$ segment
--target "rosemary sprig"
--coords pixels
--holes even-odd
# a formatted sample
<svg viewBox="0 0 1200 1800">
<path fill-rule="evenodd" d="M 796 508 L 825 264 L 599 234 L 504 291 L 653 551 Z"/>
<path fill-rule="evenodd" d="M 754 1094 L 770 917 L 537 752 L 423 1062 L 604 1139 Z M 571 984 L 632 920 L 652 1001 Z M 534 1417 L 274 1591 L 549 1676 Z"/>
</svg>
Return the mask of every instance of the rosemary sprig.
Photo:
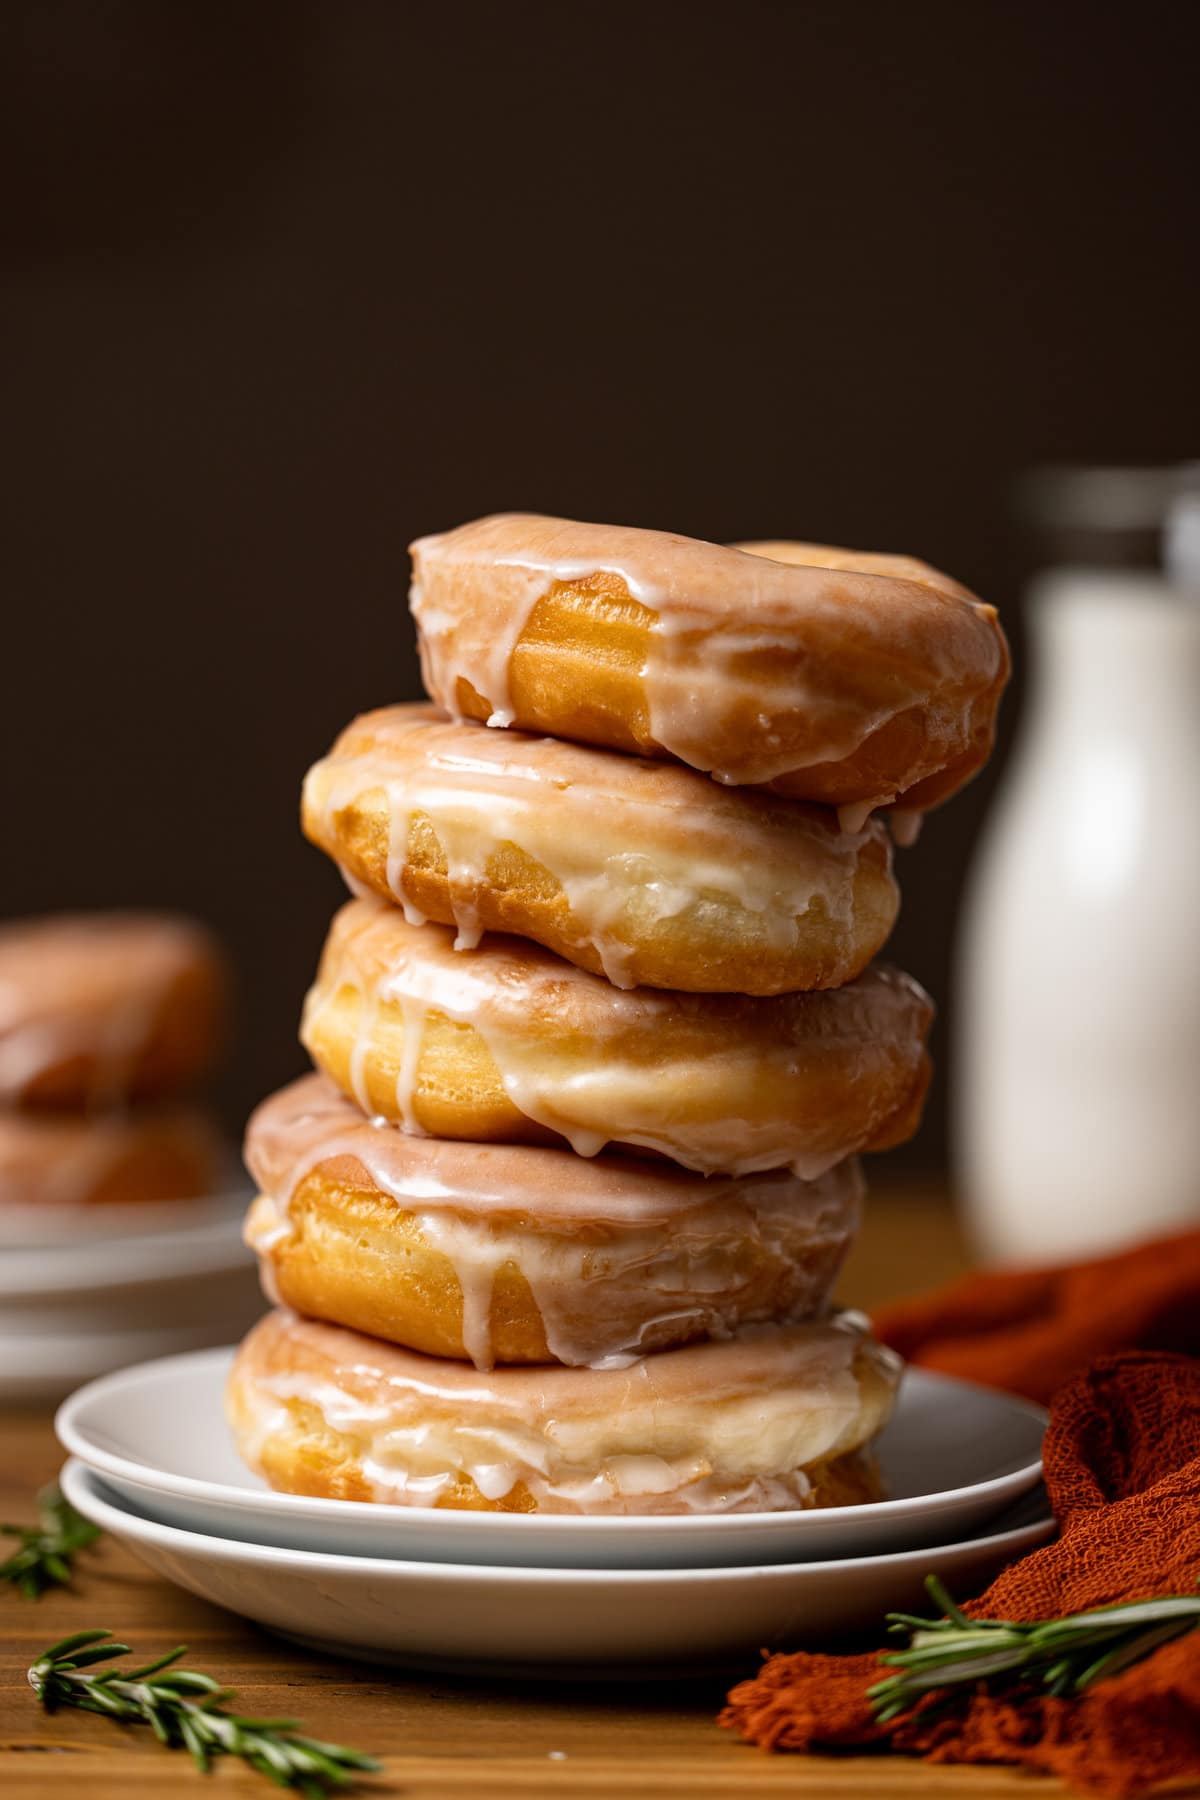
<svg viewBox="0 0 1200 1800">
<path fill-rule="evenodd" d="M 51 1587 L 70 1584 L 72 1577 L 72 1560 L 76 1553 L 96 1540 L 101 1534 L 99 1528 L 79 1515 L 54 1483 L 40 1492 L 37 1498 L 39 1521 L 34 1527 L 0 1522 L 0 1535 L 20 1539 L 20 1546 L 0 1567 L 0 1581 L 12 1582 L 27 1599 L 37 1599 Z"/>
<path fill-rule="evenodd" d="M 92 1666 L 129 1653 L 129 1646 L 114 1641 L 105 1629 L 76 1633 L 47 1649 L 27 1671 L 29 1683 L 48 1713 L 67 1706 L 103 1715 L 124 1724 L 148 1724 L 164 1747 L 187 1749 L 200 1772 L 208 1772 L 214 1760 L 224 1754 L 237 1757 L 279 1786 L 297 1791 L 307 1800 L 323 1800 L 329 1793 L 351 1787 L 360 1773 L 378 1771 L 382 1765 L 360 1752 L 300 1735 L 295 1720 L 249 1718 L 227 1710 L 235 1692 L 205 1673 L 174 1667 L 187 1650 L 182 1646 L 140 1667 L 83 1673 Z"/>
<path fill-rule="evenodd" d="M 1072 1614 L 1060 1619 L 1024 1622 L 967 1617 L 936 1576 L 929 1576 L 924 1586 L 945 1617 L 926 1619 L 900 1612 L 887 1615 L 892 1635 L 910 1635 L 907 1649 L 882 1654 L 879 1661 L 900 1671 L 873 1684 L 867 1691 L 877 1724 L 887 1723 L 916 1704 L 924 1696 L 968 1681 L 1035 1682 L 1056 1698 L 1080 1694 L 1097 1681 L 1117 1673 L 1200 1624 L 1200 1595 L 1173 1595 Z"/>
</svg>

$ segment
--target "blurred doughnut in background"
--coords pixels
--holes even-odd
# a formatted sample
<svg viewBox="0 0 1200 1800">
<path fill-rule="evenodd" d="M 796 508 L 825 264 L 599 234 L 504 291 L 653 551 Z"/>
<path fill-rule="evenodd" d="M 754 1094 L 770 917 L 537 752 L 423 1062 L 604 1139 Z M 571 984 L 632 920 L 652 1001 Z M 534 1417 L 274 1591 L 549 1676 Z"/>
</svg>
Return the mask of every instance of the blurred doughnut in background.
<svg viewBox="0 0 1200 1800">
<path fill-rule="evenodd" d="M 0 926 L 0 1401 L 48 1400 L 86 1378 L 136 1359 L 220 1342 L 257 1312 L 256 1281 L 237 1228 L 244 1195 L 233 1151 L 202 1091 L 227 1041 L 231 982 L 225 954 L 207 928 L 188 918 L 162 912 L 53 913 Z"/>
</svg>

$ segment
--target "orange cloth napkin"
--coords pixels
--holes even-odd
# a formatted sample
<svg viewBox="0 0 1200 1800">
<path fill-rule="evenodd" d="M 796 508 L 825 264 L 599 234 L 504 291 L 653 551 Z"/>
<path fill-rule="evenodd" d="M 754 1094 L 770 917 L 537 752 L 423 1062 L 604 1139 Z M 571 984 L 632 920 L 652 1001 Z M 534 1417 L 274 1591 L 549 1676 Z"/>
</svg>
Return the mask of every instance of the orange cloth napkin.
<svg viewBox="0 0 1200 1800">
<path fill-rule="evenodd" d="M 1072 1266 L 1027 1271 L 974 1273 L 935 1292 L 881 1309 L 874 1320 L 877 1334 L 908 1360 L 952 1375 L 1007 1390 L 1047 1404 L 1068 1377 L 1097 1356 L 1130 1348 L 1168 1350 L 1200 1355 L 1200 1230 Z"/>
<path fill-rule="evenodd" d="M 1060 1529 L 1059 1538 L 1011 1567 L 965 1609 L 980 1616 L 1026 1620 L 1194 1589 L 1200 1574 L 1200 1361 L 1162 1349 L 1165 1344 L 1200 1351 L 1200 1232 L 1071 1269 L 969 1277 L 931 1298 L 891 1308 L 878 1321 L 881 1335 L 915 1361 L 1042 1399 L 1056 1390 L 1044 1452 L 1046 1488 Z M 963 1688 L 932 1710 L 929 1701 L 882 1729 L 874 1724 L 864 1691 L 882 1673 L 875 1652 L 846 1656 L 785 1654 L 769 1656 L 756 1676 L 732 1690 L 720 1722 L 766 1748 L 801 1750 L 885 1749 L 939 1761 L 1021 1764 L 1100 1794 L 1126 1797 L 1184 1778 L 1200 1778 L 1200 1633 L 1192 1633 L 1074 1699 L 1053 1700 L 1029 1687 L 1005 1693 Z M 1122 1341 L 1139 1347 L 1089 1360 Z"/>
</svg>

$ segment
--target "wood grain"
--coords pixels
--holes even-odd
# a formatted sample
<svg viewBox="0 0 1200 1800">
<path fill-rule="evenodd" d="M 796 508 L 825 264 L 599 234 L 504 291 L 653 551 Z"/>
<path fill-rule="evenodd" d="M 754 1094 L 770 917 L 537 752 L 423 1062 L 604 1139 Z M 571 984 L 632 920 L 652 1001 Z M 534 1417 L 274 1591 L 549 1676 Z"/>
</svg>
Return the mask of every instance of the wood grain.
<svg viewBox="0 0 1200 1800">
<path fill-rule="evenodd" d="M 289 1646 L 152 1576 L 110 1541 L 85 1556 L 75 1589 L 32 1603 L 0 1590 L 0 1794 L 10 1800 L 113 1800 L 160 1800 L 163 1796 L 265 1797 L 274 1791 L 260 1778 L 234 1765 L 221 1765 L 205 1787 L 182 1756 L 170 1757 L 151 1738 L 78 1713 L 45 1717 L 29 1692 L 24 1671 L 42 1647 L 73 1630 L 105 1625 L 145 1657 L 183 1641 L 191 1647 L 189 1660 L 229 1680 L 247 1712 L 300 1717 L 311 1732 L 368 1749 L 386 1760 L 386 1773 L 363 1788 L 403 1800 L 540 1800 L 541 1796 L 654 1800 L 785 1795 L 851 1800 L 939 1796 L 994 1800 L 1065 1793 L 1058 1782 L 1037 1782 L 1002 1769 L 933 1768 L 893 1758 L 806 1759 L 764 1755 L 715 1728 L 724 1683 L 708 1678 L 689 1683 L 521 1685 L 412 1675 L 329 1661 Z M 948 1207 L 939 1197 L 914 1192 L 876 1194 L 842 1286 L 848 1300 L 868 1307 L 887 1295 L 942 1280 L 962 1266 L 962 1251 Z M 29 1518 L 33 1494 L 61 1462 L 47 1413 L 0 1415 L 0 1517 Z"/>
</svg>

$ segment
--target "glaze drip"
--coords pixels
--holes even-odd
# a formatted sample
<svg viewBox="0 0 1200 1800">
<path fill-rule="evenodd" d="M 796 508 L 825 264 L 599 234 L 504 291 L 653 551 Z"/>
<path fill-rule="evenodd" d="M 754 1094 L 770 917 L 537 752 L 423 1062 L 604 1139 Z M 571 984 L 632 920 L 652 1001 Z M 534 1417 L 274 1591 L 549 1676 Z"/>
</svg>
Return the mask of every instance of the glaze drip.
<svg viewBox="0 0 1200 1800">
<path fill-rule="evenodd" d="M 642 989 L 622 992 L 532 944 L 491 936 L 474 952 L 456 952 L 444 927 L 410 928 L 386 902 L 350 901 L 334 920 L 316 983 L 306 1001 L 301 1037 L 319 1065 L 336 1073 L 336 1044 L 351 1033 L 350 1087 L 365 1112 L 373 1111 L 369 1070 L 384 1067 L 401 1033 L 395 1105 L 400 1124 L 416 1123 L 421 1067 L 412 1046 L 438 1017 L 469 1027 L 485 1045 L 505 1093 L 519 1113 L 566 1140 L 580 1156 L 593 1156 L 608 1142 L 647 1148 L 701 1172 L 747 1173 L 786 1165 L 810 1181 L 869 1144 L 914 1097 L 925 1076 L 924 1040 L 932 1010 L 920 987 L 899 972 L 877 966 L 838 990 L 753 1000 Z"/>
<path fill-rule="evenodd" d="M 413 925 L 425 922 L 405 885 L 413 831 L 427 819 L 444 853 L 458 949 L 476 947 L 482 935 L 480 898 L 496 878 L 496 859 L 514 847 L 549 872 L 567 899 L 575 939 L 594 948 L 606 978 L 619 988 L 633 987 L 637 938 L 661 920 L 696 915 L 715 905 L 751 916 L 736 927 L 745 939 L 784 953 L 794 948 L 807 918 L 819 919 L 847 959 L 854 955 L 855 877 L 866 844 L 887 850 L 881 826 L 867 828 L 866 807 L 852 829 L 836 830 L 829 812 L 765 795 L 727 793 L 689 770 L 514 732 L 487 733 L 470 724 L 455 725 L 423 705 L 377 711 L 356 722 L 305 780 L 305 830 L 323 848 L 338 855 L 340 819 L 365 816 L 374 796 L 382 794 L 387 821 L 386 887 Z M 363 894 L 363 882 L 350 876 L 352 892 Z"/>
<path fill-rule="evenodd" d="M 867 1338 L 849 1316 L 805 1325 L 749 1328 L 728 1342 L 668 1351 L 618 1370 L 500 1369 L 484 1376 L 464 1366 L 418 1356 L 345 1331 L 277 1313 L 262 1322 L 243 1345 L 231 1379 L 230 1408 L 244 1456 L 257 1468 L 289 1405 L 313 1407 L 325 1425 L 353 1444 L 377 1500 L 420 1505 L 438 1504 L 466 1474 L 486 1498 L 498 1501 L 522 1485 L 542 1511 L 639 1513 L 777 1509 L 807 1503 L 810 1469 L 869 1442 L 886 1420 L 899 1376 L 899 1360 Z"/>
<path fill-rule="evenodd" d="M 453 712 L 464 681 L 491 706 L 490 725 L 513 723 L 512 660 L 539 600 L 560 589 L 610 576 L 651 616 L 647 655 L 640 677 L 648 715 L 649 743 L 728 784 L 766 784 L 811 768 L 845 762 L 882 728 L 915 708 L 922 709 L 922 744 L 897 771 L 890 799 L 958 760 L 986 722 L 973 716 L 975 702 L 993 708 L 1007 664 L 994 612 L 952 580 L 917 560 L 779 542 L 728 548 L 666 533 L 598 526 L 523 514 L 495 515 L 413 544 L 412 612 L 418 624 L 424 683 L 437 702 Z M 879 802 L 871 793 L 844 797 Z"/>
<path fill-rule="evenodd" d="M 246 1242 L 266 1260 L 286 1251 L 297 1228 L 292 1204 L 314 1174 L 333 1187 L 358 1180 L 355 1167 L 417 1225 L 423 1241 L 449 1261 L 461 1293 L 463 1347 L 478 1368 L 493 1367 L 492 1302 L 497 1273 L 507 1265 L 519 1270 L 534 1298 L 551 1356 L 568 1365 L 613 1366 L 660 1342 L 664 1324 L 686 1324 L 694 1335 L 723 1337 L 746 1316 L 806 1317 L 822 1307 L 858 1220 L 863 1184 L 856 1164 L 848 1163 L 810 1184 L 782 1172 L 730 1179 L 696 1177 L 669 1166 L 609 1156 L 581 1162 L 565 1151 L 412 1139 L 390 1128 L 372 1126 L 324 1079 L 310 1076 L 277 1094 L 256 1113 L 247 1135 L 246 1161 L 264 1192 L 250 1212 Z"/>
</svg>

